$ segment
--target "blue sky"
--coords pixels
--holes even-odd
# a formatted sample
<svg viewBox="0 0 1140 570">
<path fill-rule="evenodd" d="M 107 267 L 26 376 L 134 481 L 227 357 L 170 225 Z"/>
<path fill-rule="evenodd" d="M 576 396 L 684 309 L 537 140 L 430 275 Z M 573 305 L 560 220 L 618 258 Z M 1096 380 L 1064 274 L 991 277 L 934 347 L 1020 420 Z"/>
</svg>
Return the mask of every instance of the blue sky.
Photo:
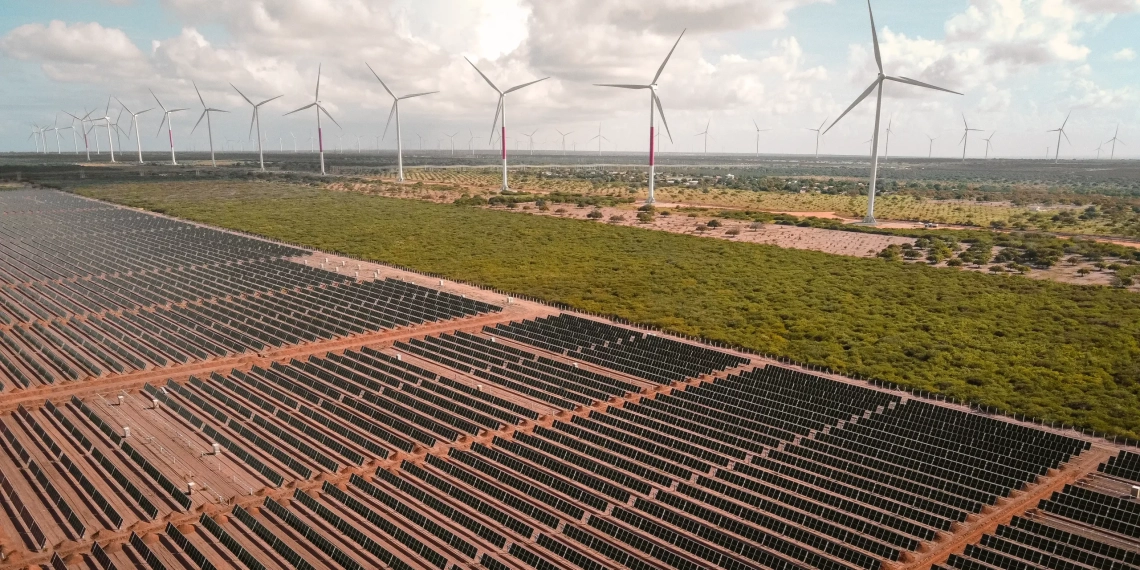
<svg viewBox="0 0 1140 570">
<path fill-rule="evenodd" d="M 509 98 L 511 132 L 539 130 L 535 144 L 553 149 L 557 130 L 575 132 L 567 141 L 583 150 L 600 127 L 617 150 L 643 150 L 647 117 L 641 95 L 594 88 L 592 82 L 647 82 L 682 28 L 689 28 L 659 85 L 673 139 L 664 150 L 698 151 L 704 123 L 711 121 L 711 150 L 743 153 L 755 150 L 754 120 L 773 130 L 760 135 L 762 152 L 812 152 L 815 138 L 805 128 L 838 115 L 874 77 L 866 4 L 861 0 L 663 0 L 650 4 L 637 0 L 265 0 L 242 2 L 207 0 L 15 0 L 0 15 L 0 150 L 31 150 L 30 124 L 51 124 L 60 111 L 103 108 L 112 94 L 131 107 L 154 106 L 148 88 L 173 105 L 200 108 L 192 85 L 197 84 L 210 104 L 233 111 L 217 123 L 214 142 L 248 146 L 249 110 L 228 84 L 238 85 L 255 97 L 285 94 L 262 113 L 272 147 L 309 136 L 311 116 L 283 114 L 309 101 L 318 63 L 324 69 L 324 99 L 344 129 L 331 134 L 331 145 L 374 147 L 392 104 L 363 65 L 366 60 L 399 92 L 440 89 L 442 93 L 403 107 L 406 143 L 421 134 L 426 146 L 449 145 L 446 135 L 461 131 L 457 144 L 486 147 L 496 97 L 462 58 L 470 57 L 491 77 L 511 85 L 549 74 L 551 80 Z M 925 155 L 932 135 L 937 155 L 960 156 L 961 115 L 994 136 L 993 155 L 1037 157 L 1056 142 L 1043 131 L 1058 127 L 1067 112 L 1074 111 L 1061 156 L 1090 156 L 1120 122 L 1123 141 L 1140 128 L 1137 62 L 1140 2 L 1130 0 L 876 0 L 874 9 L 888 74 L 906 75 L 966 93 L 959 97 L 904 87 L 888 88 L 883 117 L 894 120 L 891 154 Z M 824 153 L 867 153 L 872 107 L 870 100 L 846 117 L 824 140 Z M 205 132 L 188 133 L 200 111 L 176 116 L 177 146 L 204 148 Z M 143 148 L 160 151 L 167 140 L 156 135 L 160 114 L 142 115 Z M 985 145 L 971 141 L 969 155 L 981 156 Z M 395 146 L 390 133 L 381 146 Z"/>
</svg>

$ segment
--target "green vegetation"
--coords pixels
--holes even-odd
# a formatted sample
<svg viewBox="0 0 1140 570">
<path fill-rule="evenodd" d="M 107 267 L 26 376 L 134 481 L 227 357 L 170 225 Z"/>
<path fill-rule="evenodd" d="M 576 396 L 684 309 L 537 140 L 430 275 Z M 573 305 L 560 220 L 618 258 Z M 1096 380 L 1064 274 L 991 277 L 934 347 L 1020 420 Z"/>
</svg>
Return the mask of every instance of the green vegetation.
<svg viewBox="0 0 1140 570">
<path fill-rule="evenodd" d="M 1087 287 L 872 259 L 860 259 L 582 221 L 394 199 L 274 183 L 172 183 L 161 184 L 79 187 L 80 193 L 204 222 L 437 273 L 758 350 L 859 375 L 895 382 L 1042 418 L 1076 424 L 1133 437 L 1140 435 L 1140 295 L 1105 287 Z"/>
</svg>

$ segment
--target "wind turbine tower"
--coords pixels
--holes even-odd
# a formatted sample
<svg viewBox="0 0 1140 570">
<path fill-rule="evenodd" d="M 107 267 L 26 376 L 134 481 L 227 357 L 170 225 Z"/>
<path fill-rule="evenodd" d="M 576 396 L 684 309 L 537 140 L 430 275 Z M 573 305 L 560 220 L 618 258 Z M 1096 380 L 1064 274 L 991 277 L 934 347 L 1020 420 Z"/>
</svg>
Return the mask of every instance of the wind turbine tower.
<svg viewBox="0 0 1140 570">
<path fill-rule="evenodd" d="M 950 90 L 903 77 L 885 76 L 870 0 L 868 0 L 868 8 L 870 19 L 875 59 L 878 70 L 877 77 L 872 83 L 844 112 L 827 130 L 828 131 L 856 106 L 869 96 L 873 91 L 877 91 L 872 153 L 872 166 L 870 184 L 868 188 L 868 211 L 863 223 L 869 225 L 877 224 L 874 215 L 874 203 L 876 191 L 878 167 L 878 140 L 881 116 L 883 86 L 886 81 L 891 81 L 941 91 L 958 94 Z"/>
<path fill-rule="evenodd" d="M 991 141 L 994 135 L 996 135 L 996 131 L 991 133 L 990 137 L 983 139 L 986 143 L 985 157 L 988 161 L 988 154 L 992 146 Z"/>
<path fill-rule="evenodd" d="M 602 154 L 602 141 L 612 142 L 607 138 L 602 135 L 602 130 L 601 124 L 599 124 L 598 135 L 597 135 L 586 142 L 591 142 L 596 139 L 598 142 L 598 156 L 600 157 Z"/>
<path fill-rule="evenodd" d="M 819 150 L 820 142 L 822 135 L 827 132 L 823 128 L 826 123 L 828 119 L 826 117 L 825 119 L 818 128 L 808 128 L 807 130 L 811 131 L 816 133 L 815 148 L 815 159 L 819 160 L 818 159 L 819 155 Z M 830 126 L 829 128 L 826 130 L 830 130 Z M 877 145 L 877 139 L 876 141 L 876 147 Z M 838 122 L 838 118 L 836 122 Z"/>
<path fill-rule="evenodd" d="M 563 133 L 559 130 L 555 130 L 562 138 L 561 144 L 562 148 L 562 151 L 565 156 L 566 153 L 566 137 L 573 133 L 573 131 L 565 133 Z"/>
<path fill-rule="evenodd" d="M 1110 160 L 1114 159 L 1115 150 L 1115 146 L 1118 142 L 1122 145 L 1126 144 L 1118 139 L 1119 129 L 1119 125 L 1118 125 L 1115 132 L 1113 138 L 1106 142 L 1111 142 L 1112 144 L 1111 152 L 1110 156 Z"/>
<path fill-rule="evenodd" d="M 212 127 L 210 113 L 215 112 L 228 113 L 228 111 L 214 108 L 210 108 L 206 105 L 198 88 L 194 85 L 195 90 L 203 107 L 203 112 L 191 132 L 191 136 L 203 119 L 207 121 L 208 137 L 212 164 L 216 169 L 216 163 L 212 135 Z"/>
<path fill-rule="evenodd" d="M 697 134 L 694 136 L 703 137 L 703 153 L 707 155 L 708 148 L 709 128 L 711 124 L 711 119 L 707 121 L 705 130 Z"/>
<path fill-rule="evenodd" d="M 502 168 L 502 186 L 501 191 L 505 192 L 509 191 L 508 174 L 507 139 L 506 131 L 507 127 L 506 96 L 511 93 L 548 79 L 548 77 L 543 78 L 509 88 L 505 91 L 500 90 L 491 80 L 468 59 L 468 62 L 488 84 L 493 89 L 497 92 L 499 96 L 495 118 L 493 122 L 492 130 L 494 131 L 501 116 L 501 130 Z"/>
<path fill-rule="evenodd" d="M 929 142 L 928 159 L 933 157 L 932 156 L 933 142 L 935 141 L 937 137 L 931 137 L 927 135 Z"/>
</svg>

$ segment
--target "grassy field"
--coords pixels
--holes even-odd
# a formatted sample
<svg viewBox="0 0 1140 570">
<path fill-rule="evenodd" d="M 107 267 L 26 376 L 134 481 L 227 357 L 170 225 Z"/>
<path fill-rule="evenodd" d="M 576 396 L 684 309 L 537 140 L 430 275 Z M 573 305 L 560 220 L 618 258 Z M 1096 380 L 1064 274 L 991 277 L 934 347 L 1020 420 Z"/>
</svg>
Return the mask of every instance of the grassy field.
<svg viewBox="0 0 1140 570">
<path fill-rule="evenodd" d="M 1021 413 L 1136 437 L 1140 434 L 1140 295 L 1101 287 L 1085 287 L 952 270 L 709 239 L 584 221 L 535 216 L 270 183 L 175 183 L 79 187 L 82 194 L 204 222 L 429 271 L 747 347 L 845 371 L 932 390 Z"/>
</svg>

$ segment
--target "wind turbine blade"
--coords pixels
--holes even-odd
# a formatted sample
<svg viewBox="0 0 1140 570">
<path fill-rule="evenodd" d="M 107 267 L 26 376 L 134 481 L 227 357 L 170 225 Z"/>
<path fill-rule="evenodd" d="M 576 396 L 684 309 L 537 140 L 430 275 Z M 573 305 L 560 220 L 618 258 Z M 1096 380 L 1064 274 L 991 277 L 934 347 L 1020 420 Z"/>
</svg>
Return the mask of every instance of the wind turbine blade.
<svg viewBox="0 0 1140 570">
<path fill-rule="evenodd" d="M 671 58 L 677 46 L 687 30 L 683 30 L 681 34 L 676 41 L 665 59 L 659 68 L 653 79 L 652 84 L 656 84 L 658 80 L 662 74 L 665 67 Z"/>
<path fill-rule="evenodd" d="M 208 111 L 204 110 L 197 122 L 195 124 L 190 134 L 192 135 L 195 131 L 197 127 L 207 115 Z"/>
<path fill-rule="evenodd" d="M 162 128 L 166 122 L 167 118 L 167 113 L 163 113 L 163 118 L 159 125 L 158 130 L 156 133 L 156 137 L 160 135 L 161 133 Z"/>
<path fill-rule="evenodd" d="M 524 88 L 534 84 L 538 83 L 550 78 L 548 77 L 544 77 L 544 78 L 533 81 L 520 85 L 511 88 L 504 92 L 504 95 Z"/>
<path fill-rule="evenodd" d="M 396 98 L 396 97 L 393 93 L 379 77 L 377 73 L 376 73 L 366 61 L 366 65 L 373 74 L 376 79 L 380 82 L 382 86 L 385 90 L 391 97 Z"/>
<path fill-rule="evenodd" d="M 197 87 L 195 82 L 192 81 L 192 85 L 193 85 L 202 105 L 205 109 L 206 106 L 203 97 L 202 97 L 200 92 Z"/>
<path fill-rule="evenodd" d="M 1067 115 L 1065 120 L 1061 128 L 1063 130 L 1066 125 L 1067 127 L 1067 123 L 1070 117 L 1071 117 L 1071 112 L 1073 111 L 1070 111 Z"/>
<path fill-rule="evenodd" d="M 259 107 L 279 98 L 283 97 L 283 95 L 279 95 L 263 101 L 254 106 Z"/>
<path fill-rule="evenodd" d="M 495 116 L 493 120 L 492 129 L 491 140 L 493 140 L 496 133 L 500 114 L 503 110 L 504 98 L 500 93 L 500 97 L 498 102 Z"/>
<path fill-rule="evenodd" d="M 960 95 L 964 94 L 954 91 L 904 77 L 899 77 L 885 76 L 886 79 L 902 83 L 926 88 L 945 92 Z"/>
<path fill-rule="evenodd" d="M 487 76 L 473 63 L 469 59 L 465 57 L 465 59 L 494 90 L 501 95 L 503 94 Z"/>
<path fill-rule="evenodd" d="M 251 122 L 249 132 L 247 136 L 248 141 L 252 136 L 253 131 L 256 119 L 257 119 L 257 110 L 255 107 L 251 115 Z"/>
<path fill-rule="evenodd" d="M 874 21 L 873 12 L 870 1 L 868 0 L 868 7 L 871 25 L 875 59 L 880 74 L 883 74 L 883 67 L 875 23 Z"/>
<path fill-rule="evenodd" d="M 304 110 L 308 109 L 317 105 L 317 103 L 312 103 L 303 107 L 287 113 L 282 116 L 287 116 Z"/>
<path fill-rule="evenodd" d="M 161 108 L 165 111 L 166 109 L 158 98 L 156 94 L 154 94 L 153 90 L 148 89 L 152 94 L 152 95 L 158 104 L 160 108 Z M 90 113 L 88 113 L 89 117 Z M 86 116 L 83 118 L 87 118 Z"/>
<path fill-rule="evenodd" d="M 105 110 L 104 115 L 105 118 L 109 118 L 109 108 L 112 97 L 109 97 L 107 103 Z"/>
<path fill-rule="evenodd" d="M 395 114 L 397 107 L 397 101 L 394 101 L 389 114 L 388 120 L 385 126 L 384 133 L 381 138 L 386 138 L 386 134 L 388 129 Z"/>
<path fill-rule="evenodd" d="M 130 114 L 134 115 L 122 102 L 115 97 L 115 100 L 120 103 L 121 107 L 129 113 L 132 113 Z"/>
<path fill-rule="evenodd" d="M 440 91 L 431 91 L 433 92 L 428 92 L 412 94 L 401 97 L 398 99 L 402 100 L 440 93 Z"/>
<path fill-rule="evenodd" d="M 322 112 L 340 128 L 344 129 L 324 108 L 322 105 L 316 104 L 319 111 Z"/>
<path fill-rule="evenodd" d="M 870 95 L 879 85 L 882 79 L 876 79 L 845 111 L 837 118 L 835 122 L 822 133 L 825 134 L 829 131 L 852 110 Z"/>
<path fill-rule="evenodd" d="M 189 109 L 185 108 L 179 108 L 177 109 L 172 109 L 168 112 L 172 113 L 184 111 Z"/>
<path fill-rule="evenodd" d="M 670 130 L 668 126 L 663 107 L 659 98 L 655 92 L 653 92 L 653 100 L 657 108 L 661 118 L 662 123 L 665 128 L 671 144 L 673 141 Z"/>
<path fill-rule="evenodd" d="M 231 83 L 230 83 L 233 88 L 239 93 L 239 95 L 251 105 L 253 105 L 253 103 L 249 98 L 245 96 L 243 92 L 242 92 Z"/>
<path fill-rule="evenodd" d="M 594 84 L 595 86 L 608 87 L 638 90 L 643 89 L 647 89 L 651 86 L 644 85 L 618 84 Z"/>
<path fill-rule="evenodd" d="M 145 110 L 134 114 L 136 116 L 146 113 L 152 110 L 154 110 L 154 108 L 149 108 Z"/>
<path fill-rule="evenodd" d="M 1064 136 L 1065 140 L 1071 144 L 1071 142 L 1067 136 L 1067 134 L 1062 130 L 1061 129 L 1060 133 Z"/>
<path fill-rule="evenodd" d="M 319 94 L 320 84 L 321 72 L 322 64 L 318 64 L 318 75 L 316 84 L 315 97 L 314 101 L 319 102 Z"/>
</svg>

